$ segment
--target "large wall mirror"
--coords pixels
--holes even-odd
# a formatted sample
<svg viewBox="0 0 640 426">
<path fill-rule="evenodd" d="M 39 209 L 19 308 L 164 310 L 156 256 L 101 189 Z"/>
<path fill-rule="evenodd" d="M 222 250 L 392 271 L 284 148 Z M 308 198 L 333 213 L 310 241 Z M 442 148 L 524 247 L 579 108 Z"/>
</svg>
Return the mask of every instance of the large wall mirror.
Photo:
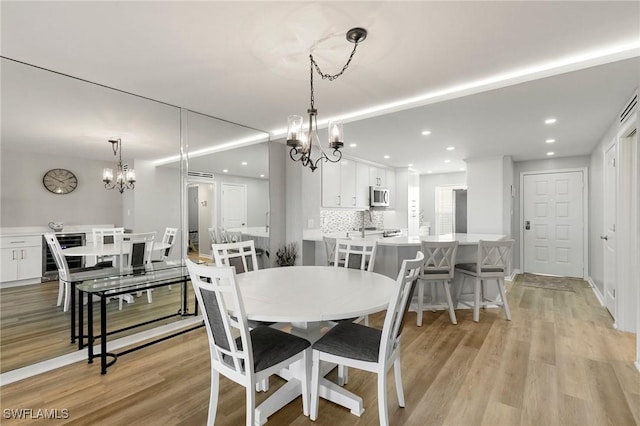
<svg viewBox="0 0 640 426">
<path fill-rule="evenodd" d="M 65 224 L 61 234 L 82 234 L 89 240 L 91 226 L 122 226 L 129 232 L 154 232 L 160 240 L 167 226 L 178 228 L 178 236 L 170 257 L 178 262 L 186 255 L 211 259 L 211 243 L 208 228 L 241 231 L 250 239 L 252 230 L 264 229 L 260 237 L 268 238 L 268 214 L 269 210 L 267 133 L 89 82 L 67 76 L 8 59 L 1 58 L 2 128 L 0 151 L 1 171 L 0 194 L 2 238 L 16 232 L 38 235 L 48 231 L 48 222 L 60 222 Z M 5 285 L 4 279 L 0 284 L 0 374 L 74 352 L 78 348 L 69 341 L 70 314 L 57 305 L 58 280 L 18 286 Z M 110 320 L 114 326 L 126 325 L 127 317 L 144 318 L 167 310 L 174 311 L 173 299 L 180 297 L 178 291 L 161 288 L 153 291 L 153 303 L 148 304 L 145 297 L 135 298 L 119 311 L 117 302 L 108 304 Z M 116 168 L 117 158 L 108 139 L 121 138 L 122 161 L 136 170 L 135 189 L 107 190 L 102 181 L 103 168 Z M 68 194 L 54 194 L 43 186 L 43 177 L 50 169 L 67 169 L 77 177 L 77 188 Z M 242 219 L 236 197 L 222 197 L 223 189 L 240 188 L 245 190 L 246 202 L 245 222 L 231 222 L 230 211 Z M 186 207 L 192 188 L 197 190 L 197 210 Z M 256 246 L 268 247 L 268 241 L 256 241 Z M 114 337 L 121 337 L 141 331 L 137 329 Z M 193 224 L 188 218 L 194 215 L 199 218 Z"/>
</svg>

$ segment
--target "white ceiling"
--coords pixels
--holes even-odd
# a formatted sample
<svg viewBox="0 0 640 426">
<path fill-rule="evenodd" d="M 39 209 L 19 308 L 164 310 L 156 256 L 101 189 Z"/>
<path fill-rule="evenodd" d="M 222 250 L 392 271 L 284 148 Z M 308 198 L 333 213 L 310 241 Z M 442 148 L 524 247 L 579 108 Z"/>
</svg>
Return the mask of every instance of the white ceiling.
<svg viewBox="0 0 640 426">
<path fill-rule="evenodd" d="M 323 71 L 333 73 L 341 68 L 353 45 L 344 40 L 345 31 L 359 25 L 370 31 L 367 40 L 361 44 L 348 71 L 334 82 L 316 80 L 316 105 L 321 120 L 387 105 L 382 111 L 366 111 L 366 121 L 351 117 L 345 127 L 347 142 L 356 142 L 359 147 L 344 152 L 383 164 L 402 167 L 412 162 L 418 171 L 455 171 L 464 165 L 463 159 L 492 155 L 512 155 L 515 160 L 544 159 L 549 148 L 543 141 L 551 136 L 557 140 L 552 149 L 560 156 L 589 154 L 637 86 L 640 78 L 640 2 L 583 2 L 159 2 L 2 2 L 1 55 L 271 132 L 276 137 L 280 136 L 288 114 L 303 114 L 308 106 L 309 52 L 311 48 Z M 76 116 L 74 126 L 99 134 L 103 145 L 105 132 L 91 117 Z M 7 92 L 3 68 L 3 118 L 5 122 Z M 541 122 L 550 115 L 558 118 L 557 124 L 548 128 Z M 431 136 L 421 137 L 420 130 L 431 129 Z M 146 137 L 132 134 L 130 139 L 144 141 Z M 443 150 L 449 144 L 457 148 L 453 152 Z M 55 140 L 50 127 L 45 133 Z"/>
</svg>

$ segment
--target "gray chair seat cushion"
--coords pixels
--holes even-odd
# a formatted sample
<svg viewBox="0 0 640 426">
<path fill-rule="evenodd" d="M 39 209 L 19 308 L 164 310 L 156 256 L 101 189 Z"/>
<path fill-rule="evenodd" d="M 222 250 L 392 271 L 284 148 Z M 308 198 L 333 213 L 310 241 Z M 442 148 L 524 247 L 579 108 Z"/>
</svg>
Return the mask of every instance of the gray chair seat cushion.
<svg viewBox="0 0 640 426">
<path fill-rule="evenodd" d="M 279 363 L 291 357 L 307 348 L 312 344 L 307 340 L 276 329 L 264 326 L 260 326 L 249 331 L 253 349 L 254 369 L 255 372 L 259 372 Z M 242 343 L 239 337 L 236 340 L 237 347 L 242 350 Z"/>
<path fill-rule="evenodd" d="M 426 267 L 423 271 L 423 274 L 428 275 L 445 275 L 449 273 L 451 271 L 448 269 L 426 269 Z"/>
<path fill-rule="evenodd" d="M 457 264 L 456 267 L 458 269 L 469 271 L 473 273 L 477 274 L 477 264 L 475 263 L 460 263 L 462 264 Z M 504 272 L 504 269 L 502 267 L 498 267 L 492 266 L 494 267 L 482 267 L 481 270 L 482 273 L 497 272 Z"/>
<path fill-rule="evenodd" d="M 377 362 L 378 360 L 382 331 L 374 328 L 351 322 L 341 322 L 330 330 L 320 339 L 313 344 L 313 349 L 326 353 L 348 358 L 371 362 Z"/>
</svg>

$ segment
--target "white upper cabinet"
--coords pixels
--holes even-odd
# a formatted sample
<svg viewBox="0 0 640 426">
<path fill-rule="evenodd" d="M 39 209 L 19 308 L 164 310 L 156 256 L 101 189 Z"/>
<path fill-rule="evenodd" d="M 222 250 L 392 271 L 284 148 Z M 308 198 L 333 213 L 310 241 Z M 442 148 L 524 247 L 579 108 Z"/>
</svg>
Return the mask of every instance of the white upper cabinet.
<svg viewBox="0 0 640 426">
<path fill-rule="evenodd" d="M 340 207 L 341 190 L 340 173 L 340 163 L 322 162 L 322 207 Z"/>
<path fill-rule="evenodd" d="M 389 208 L 396 208 L 396 192 L 397 191 L 396 184 L 396 175 L 394 170 L 386 170 L 386 187 L 389 191 Z"/>
<path fill-rule="evenodd" d="M 351 160 L 343 160 L 337 163 L 322 162 L 322 207 L 332 208 L 336 207 L 351 208 L 369 208 L 369 186 L 390 189 L 390 208 L 395 206 L 395 172 L 392 170 L 370 166 L 366 164 Z"/>
<path fill-rule="evenodd" d="M 375 187 L 386 188 L 386 169 L 383 169 L 371 166 L 369 169 L 370 171 L 370 185 Z"/>
<path fill-rule="evenodd" d="M 340 207 L 357 207 L 356 184 L 356 162 L 349 160 L 341 160 L 340 163 Z"/>
<path fill-rule="evenodd" d="M 356 207 L 369 208 L 369 191 L 370 173 L 369 166 L 365 164 L 357 162 L 356 165 Z"/>
</svg>

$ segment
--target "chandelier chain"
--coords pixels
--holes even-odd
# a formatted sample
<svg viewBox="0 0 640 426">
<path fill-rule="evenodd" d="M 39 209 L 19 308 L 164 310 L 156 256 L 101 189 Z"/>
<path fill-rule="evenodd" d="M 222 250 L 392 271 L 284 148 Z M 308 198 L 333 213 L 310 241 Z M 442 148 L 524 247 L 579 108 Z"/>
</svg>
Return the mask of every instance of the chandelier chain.
<svg viewBox="0 0 640 426">
<path fill-rule="evenodd" d="M 357 47 L 359 43 L 355 41 L 354 47 L 347 61 L 341 70 L 341 71 L 336 74 L 331 74 L 323 73 L 319 66 L 315 60 L 312 54 L 309 55 L 310 61 L 310 78 L 311 100 L 311 109 L 314 109 L 314 90 L 313 81 L 314 67 L 317 72 L 323 79 L 327 79 L 331 81 L 335 80 L 343 74 L 349 66 L 356 51 Z"/>
</svg>

